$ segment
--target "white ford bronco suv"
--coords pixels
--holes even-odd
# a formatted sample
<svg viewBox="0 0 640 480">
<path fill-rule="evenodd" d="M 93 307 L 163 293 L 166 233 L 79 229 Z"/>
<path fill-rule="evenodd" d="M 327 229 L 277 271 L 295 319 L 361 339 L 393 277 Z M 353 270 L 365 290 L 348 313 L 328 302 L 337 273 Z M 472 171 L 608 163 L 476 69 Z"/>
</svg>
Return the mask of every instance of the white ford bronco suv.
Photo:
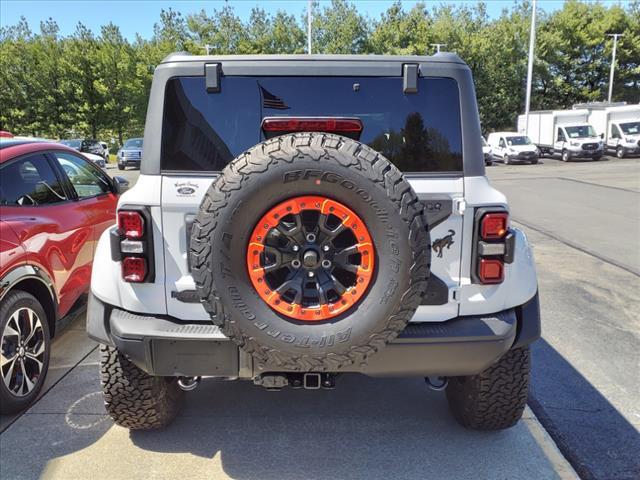
<svg viewBox="0 0 640 480">
<path fill-rule="evenodd" d="M 444 389 L 455 419 L 470 429 L 502 429 L 516 424 L 526 404 L 530 366 L 529 345 L 541 335 L 536 273 L 530 248 L 522 232 L 510 226 L 507 199 L 490 185 L 485 174 L 480 126 L 471 71 L 455 54 L 443 53 L 432 56 L 194 56 L 173 53 L 156 68 L 150 95 L 139 181 L 119 199 L 117 225 L 104 233 L 97 246 L 88 312 L 88 334 L 101 344 L 101 380 L 106 408 L 116 423 L 135 430 L 165 427 L 177 415 L 183 395 L 208 376 L 251 381 L 266 388 L 332 388 L 340 374 L 358 373 L 376 377 L 424 377 L 433 388 Z"/>
</svg>

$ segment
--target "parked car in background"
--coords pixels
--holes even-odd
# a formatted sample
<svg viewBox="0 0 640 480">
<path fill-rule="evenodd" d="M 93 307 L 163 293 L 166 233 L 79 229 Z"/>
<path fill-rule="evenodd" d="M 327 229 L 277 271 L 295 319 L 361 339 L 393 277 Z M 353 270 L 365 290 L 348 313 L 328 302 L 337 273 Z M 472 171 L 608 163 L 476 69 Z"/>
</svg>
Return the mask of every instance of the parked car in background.
<svg viewBox="0 0 640 480">
<path fill-rule="evenodd" d="M 88 153 L 82 153 L 82 155 L 97 165 L 101 168 L 106 168 L 106 164 L 105 159 L 101 156 L 96 154 Z"/>
<path fill-rule="evenodd" d="M 125 141 L 124 146 L 117 152 L 117 159 L 118 169 L 123 170 L 129 166 L 140 168 L 141 158 L 142 158 L 143 140 L 142 138 L 133 138 Z"/>
<path fill-rule="evenodd" d="M 129 187 L 125 179 L 112 179 L 92 162 L 73 149 L 57 143 L 22 138 L 0 139 L 0 286 L 0 413 L 7 414 L 24 409 L 37 397 L 47 373 L 50 351 L 50 340 L 55 335 L 57 322 L 67 315 L 88 290 L 95 246 L 102 232 L 114 223 L 118 195 Z"/>
<path fill-rule="evenodd" d="M 495 132 L 489 134 L 487 142 L 492 150 L 494 159 L 501 160 L 506 164 L 510 164 L 516 162 L 529 162 L 537 165 L 539 156 L 539 150 L 531 141 L 527 136 L 512 132 Z"/>
<path fill-rule="evenodd" d="M 1 132 L 0 130 L 0 138 L 13 138 L 14 135 L 11 132 L 2 130 Z"/>
<path fill-rule="evenodd" d="M 589 112 L 585 109 L 572 109 L 574 110 L 540 111 L 529 112 L 528 124 L 525 115 L 519 115 L 518 120 L 518 131 L 522 134 L 527 135 L 539 149 L 541 154 L 552 155 L 556 153 L 560 154 L 563 161 L 568 161 L 572 159 L 588 159 L 599 160 L 604 154 L 603 142 L 597 135 L 596 131 L 589 123 Z"/>
<path fill-rule="evenodd" d="M 488 144 L 484 137 L 480 137 L 482 138 L 482 147 L 485 165 L 489 166 L 493 164 L 493 153 L 491 148 Z"/>
<path fill-rule="evenodd" d="M 106 161 L 108 161 L 109 157 L 109 147 L 107 142 L 99 142 L 102 147 L 103 151 L 103 155 Z"/>
<path fill-rule="evenodd" d="M 93 154 L 98 155 L 106 160 L 109 158 L 105 154 L 101 143 L 94 139 L 68 139 L 64 140 L 60 140 L 60 143 L 82 153 L 89 153 Z"/>
<path fill-rule="evenodd" d="M 584 107 L 588 110 L 590 123 L 595 127 L 596 132 L 603 138 L 606 149 L 614 152 L 618 158 L 623 158 L 628 155 L 640 155 L 640 105 L 627 105 L 607 106 L 607 104 L 585 104 Z"/>
</svg>

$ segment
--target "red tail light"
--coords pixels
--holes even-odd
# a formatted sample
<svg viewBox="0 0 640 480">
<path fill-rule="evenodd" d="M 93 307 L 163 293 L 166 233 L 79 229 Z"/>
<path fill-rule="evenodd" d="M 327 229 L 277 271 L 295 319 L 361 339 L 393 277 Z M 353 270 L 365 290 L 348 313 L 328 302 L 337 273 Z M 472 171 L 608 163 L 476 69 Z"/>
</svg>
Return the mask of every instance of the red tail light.
<svg viewBox="0 0 640 480">
<path fill-rule="evenodd" d="M 499 212 L 495 213 L 487 213 L 482 218 L 480 231 L 482 239 L 487 240 L 495 240 L 503 238 L 506 234 L 508 229 L 508 213 L 504 212 Z"/>
<path fill-rule="evenodd" d="M 361 120 L 357 118 L 314 117 L 265 117 L 262 122 L 262 128 L 265 133 L 275 133 L 280 134 L 298 132 L 320 132 L 355 135 L 359 135 L 363 131 L 363 126 Z"/>
<path fill-rule="evenodd" d="M 478 274 L 480 281 L 484 284 L 494 284 L 501 283 L 504 278 L 504 264 L 502 260 L 481 258 L 479 262 Z"/>
<path fill-rule="evenodd" d="M 144 229 L 145 225 L 143 216 L 137 211 L 118 211 L 118 226 L 122 234 L 128 239 L 134 239 L 132 240 L 141 239 L 144 235 Z"/>
<path fill-rule="evenodd" d="M 139 283 L 144 281 L 147 274 L 147 268 L 146 259 L 139 257 L 124 257 L 122 260 L 122 277 L 126 282 Z"/>
</svg>

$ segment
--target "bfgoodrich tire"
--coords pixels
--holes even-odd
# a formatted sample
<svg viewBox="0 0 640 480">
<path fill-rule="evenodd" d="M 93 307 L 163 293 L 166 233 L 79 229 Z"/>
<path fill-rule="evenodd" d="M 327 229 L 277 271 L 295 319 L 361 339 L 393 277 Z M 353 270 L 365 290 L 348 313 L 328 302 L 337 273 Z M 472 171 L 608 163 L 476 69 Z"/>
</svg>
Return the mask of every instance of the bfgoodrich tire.
<svg viewBox="0 0 640 480">
<path fill-rule="evenodd" d="M 409 184 L 398 170 L 377 152 L 353 140 L 329 134 L 305 133 L 287 135 L 259 144 L 230 163 L 206 193 L 193 226 L 190 249 L 192 272 L 201 301 L 214 322 L 222 328 L 224 333 L 257 359 L 258 368 L 278 368 L 301 371 L 327 371 L 353 364 L 360 365 L 402 331 L 418 306 L 425 291 L 430 265 L 429 238 L 424 210 Z M 267 284 L 264 290 L 257 289 L 250 268 L 261 266 L 248 264 L 248 247 L 261 238 L 254 233 L 264 224 L 265 237 L 276 232 L 274 227 L 284 228 L 285 218 L 264 220 L 274 207 L 303 196 L 319 198 L 345 206 L 361 221 L 360 225 L 370 236 L 376 261 L 364 288 L 358 289 L 360 278 L 332 304 L 326 303 L 322 314 L 311 305 L 289 301 L 295 311 L 318 314 L 318 318 L 305 319 L 295 318 L 267 303 L 264 295 L 277 287 Z M 338 315 L 331 315 L 329 309 L 339 309 L 357 292 L 359 301 Z M 301 245 L 297 268 L 306 268 L 307 253 L 312 247 Z M 317 255 L 324 259 L 323 245 L 319 245 Z M 305 225 L 303 232 L 310 232 Z"/>
<path fill-rule="evenodd" d="M 478 375 L 462 377 L 450 377 L 446 392 L 447 398 L 451 411 L 458 422 L 466 428 L 481 430 L 497 430 L 504 429 L 514 426 L 522 416 L 527 400 L 530 371 L 530 352 L 528 347 L 511 349 L 496 363 Z"/>
<path fill-rule="evenodd" d="M 115 349 L 101 344 L 101 383 L 105 407 L 114 422 L 123 427 L 134 430 L 148 430 L 161 428 L 169 424 L 177 415 L 181 406 L 184 392 L 177 386 L 177 378 L 171 377 L 160 377 L 150 376 L 132 363 Z"/>
</svg>

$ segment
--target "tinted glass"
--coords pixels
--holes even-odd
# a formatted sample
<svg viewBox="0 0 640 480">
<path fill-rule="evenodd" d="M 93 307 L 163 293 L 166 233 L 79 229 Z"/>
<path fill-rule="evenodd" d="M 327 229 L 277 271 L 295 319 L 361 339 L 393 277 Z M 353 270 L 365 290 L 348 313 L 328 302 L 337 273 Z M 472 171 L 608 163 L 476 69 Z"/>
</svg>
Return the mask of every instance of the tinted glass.
<svg viewBox="0 0 640 480">
<path fill-rule="evenodd" d="M 143 139 L 139 138 L 137 139 L 130 139 L 124 142 L 124 148 L 142 148 L 143 144 Z"/>
<path fill-rule="evenodd" d="M 628 123 L 622 123 L 621 122 L 620 127 L 624 133 L 624 134 L 631 135 L 636 135 L 640 133 L 640 122 L 630 122 Z"/>
<path fill-rule="evenodd" d="M 403 94 L 401 77 L 221 77 L 221 93 L 207 93 L 203 77 L 185 77 L 170 80 L 166 86 L 162 138 L 162 166 L 163 170 L 196 171 L 219 171 L 237 155 L 265 139 L 260 129 L 262 118 L 269 116 L 317 116 L 358 117 L 364 125 L 360 140 L 380 152 L 405 172 L 457 172 L 462 170 L 462 146 L 458 87 L 455 80 L 443 78 L 418 78 L 418 94 Z"/>
<path fill-rule="evenodd" d="M 565 127 L 568 135 L 571 138 L 576 138 L 595 137 L 596 133 L 592 126 L 588 125 L 580 126 Z"/>
<path fill-rule="evenodd" d="M 72 148 L 76 148 L 77 149 L 81 147 L 81 141 L 79 140 L 61 140 L 60 143 L 64 145 L 68 146 Z"/>
<path fill-rule="evenodd" d="M 509 146 L 518 145 L 527 145 L 531 144 L 531 142 L 529 138 L 525 136 L 514 136 L 510 137 L 507 137 L 507 143 Z"/>
<path fill-rule="evenodd" d="M 4 165 L 0 170 L 0 203 L 7 205 L 31 206 L 52 204 L 67 200 L 59 180 L 44 156 L 38 153 Z"/>
<path fill-rule="evenodd" d="M 53 152 L 58 162 L 71 182 L 79 198 L 84 198 L 93 197 L 105 193 L 111 192 L 111 184 L 105 174 L 98 169 L 93 167 L 89 162 L 72 154 L 61 152 Z"/>
</svg>

